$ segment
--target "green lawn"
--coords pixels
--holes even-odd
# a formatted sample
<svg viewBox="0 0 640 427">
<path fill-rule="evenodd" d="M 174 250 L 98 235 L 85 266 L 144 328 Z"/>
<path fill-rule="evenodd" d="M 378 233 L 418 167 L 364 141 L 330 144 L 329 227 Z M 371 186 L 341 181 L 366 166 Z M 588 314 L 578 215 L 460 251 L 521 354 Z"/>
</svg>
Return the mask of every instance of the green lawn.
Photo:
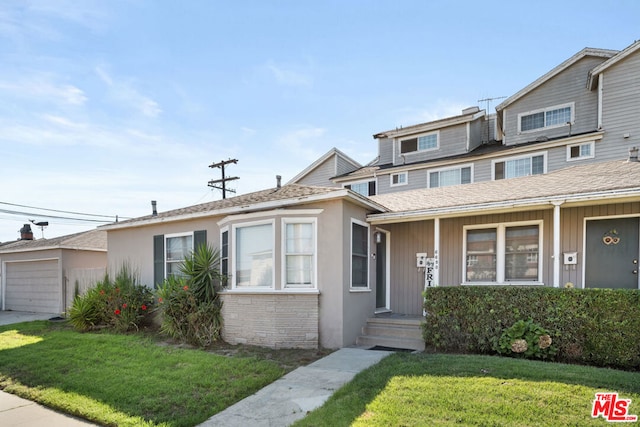
<svg viewBox="0 0 640 427">
<path fill-rule="evenodd" d="M 582 426 L 610 424 L 601 417 L 594 420 L 591 416 L 592 402 L 597 391 L 618 392 L 621 398 L 632 399 L 629 414 L 640 415 L 640 373 L 572 365 L 538 362 L 488 356 L 409 354 L 403 353 L 393 355 L 358 375 L 355 379 L 336 392 L 324 405 L 296 424 L 296 426 L 439 426 L 460 425 L 483 426 Z"/>
<path fill-rule="evenodd" d="M 133 426 L 193 426 L 263 387 L 283 375 L 285 369 L 276 361 L 257 357 L 227 356 L 162 344 L 141 334 L 122 335 L 107 333 L 77 333 L 66 325 L 43 321 L 4 326 L 0 327 L 0 389 L 104 425 Z"/>
</svg>

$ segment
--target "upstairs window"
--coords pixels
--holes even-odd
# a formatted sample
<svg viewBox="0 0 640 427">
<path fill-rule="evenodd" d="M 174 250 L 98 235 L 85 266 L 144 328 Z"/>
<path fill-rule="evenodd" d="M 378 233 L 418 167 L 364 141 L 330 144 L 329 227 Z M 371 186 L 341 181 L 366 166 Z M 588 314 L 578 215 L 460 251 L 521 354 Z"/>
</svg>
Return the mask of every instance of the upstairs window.
<svg viewBox="0 0 640 427">
<path fill-rule="evenodd" d="M 408 182 L 408 173 L 406 172 L 400 172 L 402 173 L 391 174 L 390 177 L 390 186 L 397 186 L 406 185 Z"/>
<path fill-rule="evenodd" d="M 438 148 L 438 132 L 432 133 L 412 138 L 404 139 L 400 141 L 400 151 L 402 154 L 420 151 L 424 151 L 436 149 Z"/>
<path fill-rule="evenodd" d="M 567 146 L 567 161 L 581 160 L 595 157 L 595 146 L 594 142 L 589 142 L 585 143 L 572 145 Z"/>
<path fill-rule="evenodd" d="M 574 103 L 561 105 L 519 114 L 518 117 L 518 132 L 522 132 L 533 131 L 541 129 L 563 126 L 574 121 Z"/>
<path fill-rule="evenodd" d="M 430 188 L 442 187 L 461 184 L 467 184 L 472 182 L 471 166 L 450 169 L 444 169 L 430 172 L 428 186 Z"/>
<path fill-rule="evenodd" d="M 376 181 L 368 181 L 366 182 L 362 182 L 350 184 L 345 185 L 344 187 L 353 191 L 366 197 L 376 195 Z"/>
<path fill-rule="evenodd" d="M 493 162 L 493 171 L 495 180 L 506 179 L 539 174 L 544 174 L 546 169 L 546 154 L 541 154 L 539 155 L 510 158 Z"/>
</svg>

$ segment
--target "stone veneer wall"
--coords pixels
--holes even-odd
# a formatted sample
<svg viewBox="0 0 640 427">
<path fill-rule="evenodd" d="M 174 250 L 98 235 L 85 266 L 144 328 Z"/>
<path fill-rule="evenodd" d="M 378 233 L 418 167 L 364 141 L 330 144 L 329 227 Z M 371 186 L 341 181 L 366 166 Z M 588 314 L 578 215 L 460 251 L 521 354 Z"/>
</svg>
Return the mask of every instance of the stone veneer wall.
<svg viewBox="0 0 640 427">
<path fill-rule="evenodd" d="M 319 338 L 319 313 L 318 309 L 319 293 L 287 293 L 283 292 L 263 293 L 240 293 L 232 292 L 220 294 L 223 302 L 222 310 L 223 322 L 222 336 L 225 341 L 232 344 L 247 344 L 275 348 L 318 348 Z"/>
</svg>

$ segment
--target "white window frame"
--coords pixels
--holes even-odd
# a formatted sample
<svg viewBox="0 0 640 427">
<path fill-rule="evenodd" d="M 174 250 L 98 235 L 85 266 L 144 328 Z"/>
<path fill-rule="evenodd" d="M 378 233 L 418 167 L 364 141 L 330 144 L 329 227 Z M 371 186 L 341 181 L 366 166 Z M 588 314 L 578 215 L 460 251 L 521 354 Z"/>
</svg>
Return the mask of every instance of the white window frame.
<svg viewBox="0 0 640 427">
<path fill-rule="evenodd" d="M 543 170 L 542 174 L 546 174 L 548 166 L 548 158 L 547 151 L 540 152 L 536 152 L 523 155 L 516 156 L 506 157 L 495 159 L 491 161 L 491 179 L 495 181 L 496 180 L 495 173 L 495 164 L 497 163 L 504 162 L 506 167 L 506 162 L 511 161 L 519 160 L 527 158 L 531 158 L 541 156 L 543 156 Z M 506 177 L 504 179 L 512 179 Z M 534 175 L 530 174 L 529 177 Z"/>
<path fill-rule="evenodd" d="M 398 144 L 398 152 L 400 156 L 409 155 L 426 152 L 438 150 L 440 147 L 440 130 L 435 130 L 437 131 L 432 131 L 409 136 L 397 138 Z M 424 149 L 420 149 L 419 144 L 419 139 L 422 137 L 432 136 L 430 135 L 435 135 L 436 139 L 436 146 L 434 147 Z M 411 139 L 416 139 L 416 150 L 414 151 L 402 152 L 402 142 Z"/>
<path fill-rule="evenodd" d="M 352 187 L 353 185 L 366 183 L 367 185 L 371 182 L 375 183 L 376 190 L 376 194 L 374 195 L 377 195 L 378 191 L 378 186 L 377 179 L 367 179 L 365 180 L 361 180 L 350 182 L 349 182 L 342 184 L 343 189 L 344 188 L 348 185 Z M 363 195 L 360 193 L 350 188 L 350 190 L 365 197 L 371 197 L 368 195 Z"/>
<path fill-rule="evenodd" d="M 317 261 L 318 244 L 317 233 L 317 218 L 307 218 L 286 217 L 281 219 L 281 280 L 283 289 L 317 289 L 317 272 L 318 274 Z M 310 285 L 300 284 L 291 284 L 287 283 L 287 255 L 288 255 L 286 247 L 286 228 L 287 224 L 300 224 L 303 223 L 312 225 L 313 240 L 313 253 L 309 255 L 312 257 L 312 273 L 311 278 L 312 282 Z M 301 254 L 305 256 L 310 254 Z"/>
<path fill-rule="evenodd" d="M 590 141 L 592 142 L 588 142 L 568 145 L 566 147 L 566 162 L 576 161 L 594 158 L 595 156 L 595 141 Z M 586 146 L 590 146 L 590 155 L 584 156 L 580 155 L 577 157 L 571 157 L 571 148 L 578 147 Z"/>
<path fill-rule="evenodd" d="M 453 167 L 447 167 L 432 169 L 427 170 L 427 188 L 431 188 L 431 173 L 439 172 L 444 172 L 454 170 L 460 170 L 460 177 L 461 175 L 461 169 L 469 167 L 470 169 L 470 183 L 474 182 L 474 163 L 469 163 Z M 438 188 L 437 186 L 433 188 Z"/>
<path fill-rule="evenodd" d="M 510 285 L 517 286 L 544 285 L 542 279 L 543 275 L 544 225 L 544 220 L 500 223 L 476 224 L 463 226 L 462 259 L 462 285 L 476 286 L 477 285 Z M 505 281 L 505 275 L 506 253 L 506 245 L 505 241 L 507 228 L 525 226 L 530 226 L 533 225 L 538 225 L 538 277 L 536 281 Z M 480 229 L 496 229 L 496 282 L 466 281 L 467 257 L 467 232 L 470 230 L 476 230 Z"/>
<path fill-rule="evenodd" d="M 223 226 L 225 227 L 220 228 L 220 263 L 219 268 L 220 274 L 223 274 L 223 260 L 226 259 L 227 261 L 227 274 L 226 283 L 222 283 L 227 287 L 229 284 L 232 276 L 231 271 L 231 265 L 230 261 L 231 257 L 231 251 L 232 247 L 231 242 L 231 233 L 228 226 Z M 223 255 L 223 235 L 226 231 L 227 235 L 227 255 L 225 258 Z"/>
<path fill-rule="evenodd" d="M 169 262 L 167 258 L 168 246 L 168 240 L 172 238 L 191 236 L 191 247 L 190 252 L 192 253 L 194 250 L 194 231 L 188 232 L 168 234 L 164 235 L 164 276 L 165 278 L 169 277 L 168 269 L 167 267 Z M 175 264 L 175 261 L 171 262 Z"/>
<path fill-rule="evenodd" d="M 569 107 L 571 110 L 571 115 L 570 122 L 572 126 L 575 122 L 575 102 L 572 102 L 564 104 L 556 105 L 540 109 L 533 110 L 517 114 L 517 130 L 518 134 L 525 133 L 531 133 L 543 130 L 556 128 L 566 126 L 568 123 L 563 123 L 552 125 L 546 126 L 546 113 L 552 111 L 561 109 Z M 543 113 L 544 121 L 544 125 L 541 127 L 533 129 L 523 131 L 521 128 L 521 118 L 527 116 L 532 115 L 539 113 Z"/>
<path fill-rule="evenodd" d="M 390 174 L 390 187 L 394 187 L 407 185 L 408 183 L 408 172 L 404 171 L 406 172 L 401 172 Z M 398 182 L 396 183 L 392 182 L 394 181 L 394 176 L 398 176 Z M 400 181 L 400 177 L 404 176 L 404 181 Z"/>
<path fill-rule="evenodd" d="M 275 240 L 276 236 L 275 218 L 266 220 L 247 222 L 232 224 L 231 229 L 231 248 L 232 252 L 231 261 L 231 281 L 233 290 L 250 291 L 271 291 L 275 289 L 276 254 Z M 235 274 L 237 267 L 237 243 L 236 239 L 237 229 L 261 225 L 265 225 L 267 224 L 271 225 L 271 237 L 272 259 L 272 269 L 271 286 L 257 286 L 251 287 L 249 286 L 237 287 L 237 275 Z"/>
<path fill-rule="evenodd" d="M 350 266 L 349 273 L 350 292 L 368 292 L 371 290 L 370 265 L 369 256 L 371 249 L 371 244 L 370 227 L 368 223 L 352 218 L 351 217 L 349 233 L 350 234 L 349 247 L 349 262 Z M 367 287 L 355 286 L 354 288 L 353 283 L 353 224 L 357 224 L 366 228 L 367 236 L 366 266 L 367 272 Z"/>
</svg>

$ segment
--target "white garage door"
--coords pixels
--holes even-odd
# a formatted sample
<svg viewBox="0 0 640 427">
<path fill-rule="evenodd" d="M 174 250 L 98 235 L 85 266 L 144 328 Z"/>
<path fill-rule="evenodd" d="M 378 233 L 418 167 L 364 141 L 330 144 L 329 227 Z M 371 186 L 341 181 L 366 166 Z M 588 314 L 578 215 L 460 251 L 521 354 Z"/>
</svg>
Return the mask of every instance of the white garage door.
<svg viewBox="0 0 640 427">
<path fill-rule="evenodd" d="M 13 262 L 6 263 L 5 309 L 8 310 L 47 313 L 60 313 L 61 286 L 58 280 L 58 260 L 45 260 L 43 261 Z"/>
</svg>

